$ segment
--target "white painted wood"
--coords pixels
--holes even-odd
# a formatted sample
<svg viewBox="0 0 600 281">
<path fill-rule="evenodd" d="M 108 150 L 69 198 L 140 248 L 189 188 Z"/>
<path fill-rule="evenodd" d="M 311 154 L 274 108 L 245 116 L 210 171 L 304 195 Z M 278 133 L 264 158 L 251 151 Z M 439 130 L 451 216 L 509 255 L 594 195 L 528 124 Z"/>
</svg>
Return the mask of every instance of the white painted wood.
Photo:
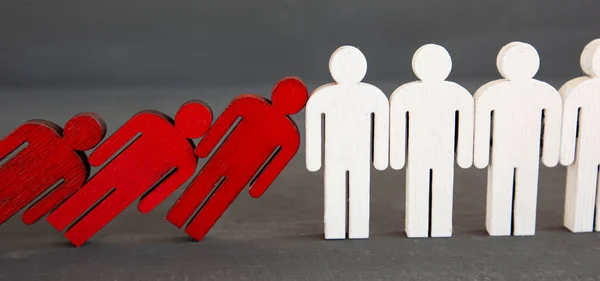
<svg viewBox="0 0 600 281">
<path fill-rule="evenodd" d="M 403 168 L 406 160 L 406 232 L 408 237 L 428 237 L 430 231 L 431 237 L 450 237 L 452 233 L 452 221 L 455 145 L 455 133 L 458 134 L 456 155 L 459 166 L 466 169 L 472 165 L 473 153 L 473 129 L 474 101 L 470 93 L 460 85 L 445 80 L 450 73 L 452 66 L 451 58 L 447 50 L 438 45 L 429 44 L 418 49 L 414 55 L 412 64 L 414 73 L 421 80 L 405 84 L 396 89 L 390 97 L 390 167 L 398 170 Z M 455 116 L 458 111 L 458 131 L 455 132 Z"/>
<path fill-rule="evenodd" d="M 318 171 L 321 166 L 321 149 L 322 141 L 321 130 L 322 114 L 325 114 L 324 163 L 325 167 L 324 200 L 325 208 L 324 221 L 325 239 L 346 239 L 346 202 L 349 206 L 348 219 L 348 239 L 369 238 L 370 184 L 371 145 L 374 145 L 373 161 L 376 169 L 383 170 L 388 167 L 389 133 L 389 102 L 384 93 L 375 86 L 361 82 L 366 73 L 367 67 L 366 57 L 356 48 L 351 46 L 342 46 L 332 54 L 329 64 L 331 75 L 336 82 L 319 87 L 311 94 L 306 107 L 306 163 L 308 171 Z M 372 114 L 374 114 L 374 135 L 373 144 L 371 141 Z M 346 195 L 347 183 L 349 195 Z"/>
<path fill-rule="evenodd" d="M 600 58 L 600 38 L 589 43 L 585 48 L 581 56 L 581 66 L 586 76 L 573 79 L 561 87 L 559 91 L 563 100 L 563 118 L 560 163 L 568 167 L 567 172 L 565 203 L 564 226 L 573 232 L 592 232 L 594 227 L 594 215 L 595 209 L 598 204 L 596 197 L 598 186 L 598 167 L 600 163 Z M 595 231 L 600 230 L 600 217 L 596 209 L 595 224 Z"/>
<path fill-rule="evenodd" d="M 539 67 L 539 56 L 534 47 L 526 43 L 514 42 L 503 47 L 497 58 L 498 70 L 505 79 L 496 80 L 481 87 L 474 95 L 475 103 L 474 166 L 485 169 L 489 162 L 488 173 L 486 227 L 489 234 L 493 236 L 512 235 L 535 235 L 535 227 L 540 149 L 542 143 L 542 161 L 546 166 L 553 167 L 558 163 L 560 143 L 561 113 L 562 102 L 559 93 L 549 84 L 533 79 Z M 540 141 L 542 126 L 542 110 L 545 116 L 543 123 L 543 141 Z M 490 148 L 490 135 L 494 142 Z M 513 182 L 514 184 L 514 201 L 513 205 Z"/>
</svg>

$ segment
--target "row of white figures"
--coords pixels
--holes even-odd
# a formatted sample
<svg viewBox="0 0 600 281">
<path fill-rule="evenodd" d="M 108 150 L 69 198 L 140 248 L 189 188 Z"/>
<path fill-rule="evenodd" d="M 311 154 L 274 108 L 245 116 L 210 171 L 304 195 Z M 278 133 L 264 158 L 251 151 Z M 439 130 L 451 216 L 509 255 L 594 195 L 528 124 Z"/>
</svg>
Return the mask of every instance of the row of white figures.
<svg viewBox="0 0 600 281">
<path fill-rule="evenodd" d="M 497 67 L 503 78 L 483 85 L 473 96 L 460 85 L 445 80 L 451 71 L 452 62 L 449 54 L 443 47 L 431 44 L 419 48 L 413 56 L 412 69 L 420 80 L 403 85 L 393 92 L 389 101 L 384 93 L 375 86 L 361 82 L 366 73 L 367 63 L 363 54 L 355 47 L 345 46 L 338 48 L 331 57 L 328 67 L 335 82 L 317 88 L 310 97 L 306 107 L 306 164 L 309 171 L 318 171 L 321 165 L 322 115 L 324 115 L 325 210 L 324 221 L 326 239 L 369 238 L 369 227 L 371 150 L 374 168 L 384 170 L 389 165 L 394 169 L 406 168 L 406 232 L 408 237 L 449 237 L 452 233 L 452 216 L 455 146 L 457 163 L 462 168 L 469 168 L 473 163 L 478 168 L 488 167 L 486 230 L 492 236 L 517 235 L 534 235 L 535 228 L 540 150 L 542 162 L 549 167 L 557 166 L 559 160 L 568 167 L 564 225 L 573 232 L 591 232 L 596 218 L 596 231 L 600 230 L 600 216 L 595 216 L 598 169 L 600 162 L 600 127 L 595 124 L 600 119 L 600 38 L 587 45 L 581 56 L 581 64 L 586 76 L 569 81 L 557 92 L 550 84 L 533 79 L 539 68 L 539 57 L 535 48 L 526 43 L 514 42 L 503 47 L 497 58 Z M 349 223 L 346 234 L 346 215 Z M 346 214 L 346 199 L 349 210 Z"/>
</svg>

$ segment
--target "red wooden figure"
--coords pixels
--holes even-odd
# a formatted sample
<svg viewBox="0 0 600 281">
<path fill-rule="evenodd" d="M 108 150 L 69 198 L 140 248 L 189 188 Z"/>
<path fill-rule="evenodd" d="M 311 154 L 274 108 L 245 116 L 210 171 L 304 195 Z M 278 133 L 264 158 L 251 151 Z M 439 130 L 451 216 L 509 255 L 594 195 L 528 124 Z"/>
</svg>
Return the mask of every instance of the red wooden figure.
<svg viewBox="0 0 600 281">
<path fill-rule="evenodd" d="M 97 148 L 89 157 L 90 165 L 97 167 L 108 161 L 110 161 L 78 191 L 46 219 L 58 230 L 62 231 L 72 223 L 64 235 L 76 246 L 80 246 L 131 204 L 141 197 L 138 207 L 144 214 L 151 210 L 192 176 L 197 166 L 197 159 L 193 152 L 194 146 L 190 139 L 201 137 L 208 129 L 212 121 L 212 113 L 209 107 L 202 102 L 192 101 L 183 105 L 176 114 L 175 121 L 163 113 L 155 111 L 143 111 L 134 116 Z M 114 160 L 108 160 L 114 155 Z"/>
<path fill-rule="evenodd" d="M 208 196 L 209 199 L 187 226 L 186 233 L 197 240 L 201 240 L 246 185 L 250 184 L 250 195 L 256 198 L 260 197 L 293 157 L 299 148 L 300 138 L 296 125 L 289 116 L 298 112 L 304 108 L 308 94 L 303 82 L 295 78 L 286 78 L 275 85 L 272 94 L 272 102 L 262 97 L 248 94 L 242 95 L 234 99 L 199 143 L 195 151 L 196 155 L 202 158 L 206 158 L 222 138 L 224 141 L 190 185 L 184 192 L 168 213 L 167 219 L 180 229 L 196 211 Z M 224 136 L 239 118 L 239 123 L 234 127 L 229 135 Z M 217 184 L 216 191 L 209 197 Z"/>
<path fill-rule="evenodd" d="M 105 123 L 101 117 L 93 113 L 83 113 L 75 116 L 66 123 L 64 131 L 57 125 L 51 122 L 43 120 L 32 120 L 27 122 L 19 127 L 5 138 L 0 141 L 0 160 L 16 152 L 14 156 L 8 159 L 0 168 L 0 224 L 4 222 L 31 203 L 35 203 L 25 211 L 22 217 L 22 221 L 27 224 L 32 224 L 53 210 L 62 202 L 82 186 L 89 174 L 89 168 L 84 151 L 91 149 L 97 145 L 104 137 L 106 129 Z M 41 195 L 48 191 L 46 195 L 36 200 Z M 18 148 L 24 145 L 23 149 L 17 152 Z"/>
</svg>

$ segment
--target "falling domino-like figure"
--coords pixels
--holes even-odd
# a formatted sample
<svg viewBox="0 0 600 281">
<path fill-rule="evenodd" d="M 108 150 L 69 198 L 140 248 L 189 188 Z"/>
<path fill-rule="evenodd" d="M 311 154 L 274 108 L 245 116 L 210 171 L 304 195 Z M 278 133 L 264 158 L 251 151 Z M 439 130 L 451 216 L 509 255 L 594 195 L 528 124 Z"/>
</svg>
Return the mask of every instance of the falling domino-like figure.
<svg viewBox="0 0 600 281">
<path fill-rule="evenodd" d="M 49 223 L 61 232 L 66 229 L 65 236 L 76 246 L 80 246 L 139 198 L 138 209 L 143 213 L 149 212 L 191 177 L 196 170 L 197 160 L 193 152 L 194 146 L 191 139 L 203 136 L 212 122 L 212 110 L 201 101 L 191 101 L 184 104 L 178 111 L 174 120 L 161 112 L 146 110 L 135 115 L 101 144 L 89 157 L 89 163 L 95 167 L 104 166 L 79 190 L 47 217 Z"/>
<path fill-rule="evenodd" d="M 473 155 L 473 125 L 474 101 L 470 93 L 460 85 L 445 80 L 451 72 L 452 64 L 451 58 L 446 49 L 437 45 L 429 44 L 418 49 L 414 55 L 412 64 L 414 73 L 420 80 L 403 85 L 394 91 L 390 98 L 390 167 L 398 170 L 404 168 L 406 155 L 408 154 L 406 185 L 406 232 L 408 237 L 428 237 L 430 231 L 431 237 L 450 237 L 452 233 L 452 222 L 455 134 L 457 134 L 457 161 L 459 166 L 466 169 L 472 165 Z M 455 125 L 459 126 L 455 133 Z M 429 205 L 431 195 L 431 207 Z"/>
<path fill-rule="evenodd" d="M 293 77 L 286 77 L 277 83 L 271 92 L 271 100 L 251 94 L 240 95 L 234 99 L 219 117 L 199 143 L 195 151 L 197 157 L 206 158 L 214 149 L 215 152 L 167 214 L 167 220 L 179 228 L 183 227 L 187 221 L 186 233 L 196 240 L 201 241 L 225 211 L 246 186 L 250 188 L 249 192 L 252 197 L 258 198 L 265 192 L 294 156 L 300 145 L 300 136 L 295 123 L 290 117 L 303 109 L 308 97 L 307 89 L 300 79 Z"/>
<path fill-rule="evenodd" d="M 559 91 L 563 99 L 563 118 L 561 156 L 561 164 L 568 166 L 567 173 L 565 204 L 564 226 L 573 232 L 588 232 L 600 230 L 600 217 L 597 209 L 598 167 L 600 163 L 600 128 L 597 123 L 600 117 L 600 39 L 596 39 L 586 46 L 581 56 L 581 66 L 586 76 L 580 77 L 567 82 Z M 594 225 L 594 215 L 596 211 L 596 215 Z"/>
<path fill-rule="evenodd" d="M 562 104 L 560 94 L 549 84 L 533 79 L 539 68 L 539 57 L 534 47 L 526 43 L 514 42 L 503 47 L 497 58 L 497 67 L 504 79 L 493 81 L 481 87 L 474 95 L 475 105 L 474 166 L 485 169 L 489 162 L 488 176 L 486 226 L 488 233 L 493 236 L 504 236 L 511 235 L 511 223 L 513 235 L 534 235 L 535 229 L 540 149 L 542 143 L 542 163 L 551 168 L 558 163 L 560 143 L 561 111 Z M 540 132 L 544 133 L 542 142 Z"/>
<path fill-rule="evenodd" d="M 349 239 L 369 238 L 371 144 L 374 146 L 373 161 L 376 169 L 383 170 L 387 168 L 389 144 L 389 103 L 384 93 L 375 86 L 360 82 L 366 74 L 367 66 L 366 58 L 357 48 L 350 46 L 342 46 L 332 54 L 329 64 L 331 75 L 336 82 L 322 86 L 314 91 L 310 97 L 306 109 L 306 163 L 308 171 L 318 171 L 321 166 L 321 129 L 322 115 L 325 114 L 325 179 L 324 188 L 325 192 L 324 219 L 326 239 L 346 239 L 346 201 L 349 206 L 348 219 L 349 223 L 348 234 Z M 372 144 L 371 139 L 372 128 L 374 131 Z"/>
<path fill-rule="evenodd" d="M 5 138 L 0 141 L 0 160 L 7 160 L 4 164 L 0 166 L 0 225 L 19 211 L 32 204 L 24 213 L 22 217 L 23 222 L 31 225 L 53 210 L 82 186 L 88 177 L 90 168 L 84 152 L 93 148 L 103 139 L 106 131 L 106 126 L 102 118 L 94 113 L 83 113 L 75 116 L 67 122 L 63 131 L 57 124 L 43 120 L 31 120 L 22 125 Z M 14 155 L 10 157 L 22 145 L 26 146 Z"/>
</svg>

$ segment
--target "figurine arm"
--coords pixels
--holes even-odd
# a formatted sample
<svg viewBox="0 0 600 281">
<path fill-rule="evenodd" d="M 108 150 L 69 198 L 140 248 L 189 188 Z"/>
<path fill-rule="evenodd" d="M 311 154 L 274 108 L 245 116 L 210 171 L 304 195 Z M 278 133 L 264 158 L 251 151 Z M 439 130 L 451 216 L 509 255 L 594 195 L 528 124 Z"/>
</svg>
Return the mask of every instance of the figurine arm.
<svg viewBox="0 0 600 281">
<path fill-rule="evenodd" d="M 251 196 L 255 198 L 259 198 L 267 189 L 272 183 L 291 160 L 297 152 L 299 147 L 300 141 L 298 136 L 294 141 L 294 142 L 280 147 L 278 152 L 274 155 L 272 160 L 265 166 L 263 171 L 259 171 L 255 181 L 251 184 L 249 192 Z"/>
<path fill-rule="evenodd" d="M 457 155 L 457 163 L 461 168 L 466 169 L 472 166 L 473 162 L 473 151 L 474 119 L 474 103 L 472 98 L 469 93 L 465 93 L 468 95 L 465 100 L 463 100 L 458 108 L 458 124 Z"/>
<path fill-rule="evenodd" d="M 390 123 L 390 105 L 388 100 L 384 93 L 380 92 L 379 102 L 374 111 L 374 122 L 373 157 L 374 167 L 378 170 L 384 170 L 388 167 L 389 161 Z"/>
<path fill-rule="evenodd" d="M 162 202 L 189 179 L 193 175 L 196 170 L 197 165 L 197 161 L 196 157 L 186 159 L 186 163 L 179 166 L 154 188 L 143 195 L 138 204 L 138 210 L 145 215 L 151 211 Z"/>
<path fill-rule="evenodd" d="M 567 166 L 571 165 L 574 162 L 576 150 L 576 136 L 577 128 L 579 124 L 578 116 L 579 106 L 567 100 L 564 104 L 562 114 L 563 115 L 562 126 L 561 148 L 560 155 L 560 161 L 562 165 Z"/>
<path fill-rule="evenodd" d="M 94 167 L 98 167 L 104 164 L 110 158 L 127 145 L 131 140 L 135 138 L 138 133 L 141 133 L 139 129 L 138 123 L 143 123 L 145 120 L 144 115 L 136 115 L 128 121 L 96 148 L 89 156 L 89 164 Z"/>
<path fill-rule="evenodd" d="M 474 164 L 477 168 L 482 169 L 488 166 L 489 162 L 490 151 L 491 123 L 492 122 L 491 118 L 492 109 L 483 102 L 475 100 L 474 141 L 474 150 L 473 154 L 474 158 Z"/>
<path fill-rule="evenodd" d="M 199 158 L 206 158 L 216 146 L 239 117 L 243 117 L 243 111 L 246 105 L 248 98 L 243 98 L 246 96 L 240 96 L 232 101 L 214 123 L 208 131 L 203 137 L 196 148 L 195 153 Z"/>
<path fill-rule="evenodd" d="M 73 175 L 70 177 L 65 177 L 63 182 L 58 185 L 48 195 L 44 197 L 24 212 L 22 218 L 23 223 L 30 225 L 36 223 L 40 219 L 51 212 L 79 189 L 82 187 L 85 182 L 85 178 L 80 175 Z"/>
<path fill-rule="evenodd" d="M 544 121 L 542 125 L 544 126 L 543 144 L 542 151 L 542 161 L 545 166 L 549 167 L 553 167 L 558 164 L 560 152 L 561 132 L 561 119 L 562 101 L 557 92 L 550 105 L 544 109 Z"/>
<path fill-rule="evenodd" d="M 1 161 L 28 140 L 26 136 L 27 136 L 29 132 L 28 124 L 20 126 L 3 139 L 0 140 L 0 161 Z"/>
<path fill-rule="evenodd" d="M 321 168 L 322 158 L 322 150 L 321 152 L 322 144 L 322 114 L 324 114 L 322 107 L 321 101 L 313 94 L 307 103 L 305 113 L 306 148 L 306 166 L 309 171 L 313 172 L 317 171 Z"/>
<path fill-rule="evenodd" d="M 392 169 L 399 170 L 405 167 L 406 159 L 406 141 L 407 136 L 406 132 L 408 119 L 407 118 L 408 109 L 405 102 L 402 100 L 398 100 L 400 96 L 392 94 L 390 101 L 390 165 Z"/>
</svg>

